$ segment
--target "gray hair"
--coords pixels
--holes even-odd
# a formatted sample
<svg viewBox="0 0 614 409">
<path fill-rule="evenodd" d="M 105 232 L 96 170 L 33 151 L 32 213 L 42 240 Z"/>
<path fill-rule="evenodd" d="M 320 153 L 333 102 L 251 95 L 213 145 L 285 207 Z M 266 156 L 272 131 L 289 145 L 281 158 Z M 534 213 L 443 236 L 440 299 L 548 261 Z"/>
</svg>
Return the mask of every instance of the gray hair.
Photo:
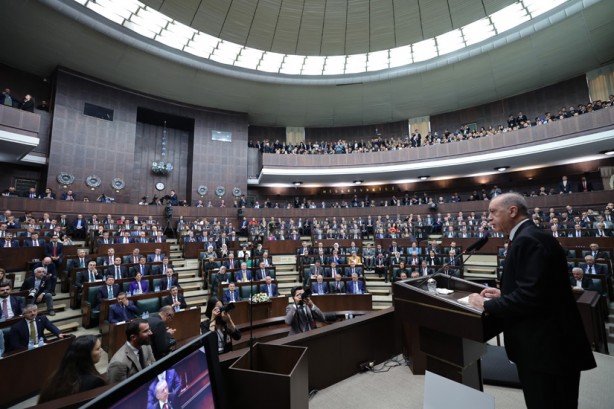
<svg viewBox="0 0 614 409">
<path fill-rule="evenodd" d="M 496 199 L 500 202 L 503 207 L 508 208 L 515 205 L 518 209 L 519 214 L 524 216 L 528 215 L 528 206 L 525 198 L 520 194 L 516 192 L 509 192 L 497 196 Z"/>
</svg>

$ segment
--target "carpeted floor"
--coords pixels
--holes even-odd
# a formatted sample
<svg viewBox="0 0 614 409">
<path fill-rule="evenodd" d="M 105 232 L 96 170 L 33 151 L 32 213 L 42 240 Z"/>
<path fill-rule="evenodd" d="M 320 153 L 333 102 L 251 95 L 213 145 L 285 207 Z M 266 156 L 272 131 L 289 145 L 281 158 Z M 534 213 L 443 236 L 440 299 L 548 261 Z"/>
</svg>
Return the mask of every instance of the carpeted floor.
<svg viewBox="0 0 614 409">
<path fill-rule="evenodd" d="M 356 375 L 318 392 L 310 399 L 309 409 L 340 409 L 344 408 L 361 409 L 383 408 L 388 409 L 423 409 L 424 381 L 424 376 L 414 376 L 406 365 L 391 367 L 388 372 L 378 373 L 369 372 Z M 595 355 L 598 365 L 596 369 L 582 373 L 579 405 L 579 409 L 610 409 L 614 407 L 614 390 L 613 386 L 614 372 L 614 357 L 596 353 Z M 485 393 L 495 397 L 495 404 L 497 409 L 519 409 L 525 407 L 522 393 L 520 389 L 508 388 L 485 385 Z M 385 369 L 382 364 L 375 369 Z M 460 402 L 457 408 L 464 408 Z"/>
</svg>

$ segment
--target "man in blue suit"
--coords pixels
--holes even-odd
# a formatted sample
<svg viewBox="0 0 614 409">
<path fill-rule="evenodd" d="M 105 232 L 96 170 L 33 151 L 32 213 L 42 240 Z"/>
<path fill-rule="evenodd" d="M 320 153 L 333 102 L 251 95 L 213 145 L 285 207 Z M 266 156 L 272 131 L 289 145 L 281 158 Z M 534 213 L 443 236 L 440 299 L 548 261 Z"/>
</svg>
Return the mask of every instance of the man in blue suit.
<svg viewBox="0 0 614 409">
<path fill-rule="evenodd" d="M 356 276 L 362 276 L 362 269 L 361 267 L 357 267 L 355 262 L 351 261 L 349 267 L 346 267 L 345 272 L 345 276 L 347 277 L 351 277 L 353 273 L 358 275 Z"/>
<path fill-rule="evenodd" d="M 324 282 L 323 280 L 323 276 L 319 274 L 316 278 L 316 282 L 312 282 L 311 287 L 312 293 L 315 295 L 323 295 L 329 293 L 329 288 L 328 283 Z"/>
<path fill-rule="evenodd" d="M 37 317 L 38 309 L 36 304 L 29 304 L 24 308 L 23 313 L 24 318 L 12 326 L 8 336 L 8 342 L 7 351 L 10 351 L 28 347 L 29 340 L 32 339 L 34 344 L 38 344 L 38 340 L 41 338 L 46 342 L 45 331 L 46 329 L 60 338 L 68 337 L 68 334 L 64 334 L 45 316 Z"/>
<path fill-rule="evenodd" d="M 346 288 L 346 292 L 349 294 L 362 294 L 366 293 L 366 291 L 364 283 L 362 280 L 358 280 L 358 274 L 354 273 L 351 275 L 352 281 L 347 283 Z"/>
<path fill-rule="evenodd" d="M 268 275 L 265 279 L 265 284 L 260 285 L 260 292 L 265 293 L 270 297 L 275 297 L 280 295 L 278 291 L 278 288 L 276 284 L 272 283 L 272 278 Z"/>
<path fill-rule="evenodd" d="M 115 280 L 113 275 L 106 275 L 105 285 L 99 286 L 97 293 L 97 304 L 93 307 L 98 309 L 103 299 L 113 299 L 117 297 L 120 292 L 119 285 L 114 283 Z"/>
<path fill-rule="evenodd" d="M 161 279 L 161 283 L 160 287 L 162 291 L 167 290 L 169 290 L 174 286 L 181 288 L 178 282 L 178 278 L 173 276 L 174 272 L 172 268 L 168 267 L 166 271 L 166 276 Z"/>
<path fill-rule="evenodd" d="M 241 268 L 240 270 L 235 272 L 235 281 L 238 282 L 246 282 L 251 281 L 251 271 L 247 269 L 247 265 L 245 262 L 241 263 Z"/>
<path fill-rule="evenodd" d="M 241 300 L 239 292 L 235 287 L 235 284 L 231 282 L 228 286 L 228 290 L 224 290 L 224 292 L 222 300 L 224 304 L 226 304 L 232 302 L 240 301 Z"/>
<path fill-rule="evenodd" d="M 109 322 L 113 324 L 124 321 L 128 321 L 137 317 L 138 309 L 133 302 L 129 300 L 124 292 L 120 292 L 117 296 L 117 304 L 110 305 L 109 316 Z"/>
</svg>

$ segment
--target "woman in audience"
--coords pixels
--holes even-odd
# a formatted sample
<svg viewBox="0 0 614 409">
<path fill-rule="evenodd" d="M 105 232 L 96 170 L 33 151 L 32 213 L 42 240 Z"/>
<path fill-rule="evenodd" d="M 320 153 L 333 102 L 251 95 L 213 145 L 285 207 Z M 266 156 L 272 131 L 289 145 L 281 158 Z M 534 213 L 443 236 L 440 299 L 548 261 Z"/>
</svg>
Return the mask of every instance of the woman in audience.
<svg viewBox="0 0 614 409">
<path fill-rule="evenodd" d="M 425 262 L 426 260 L 428 266 L 432 266 L 441 264 L 441 260 L 440 259 L 433 250 L 430 250 L 428 255 L 425 259 Z"/>
<path fill-rule="evenodd" d="M 46 402 L 67 396 L 73 394 L 86 391 L 106 385 L 107 381 L 98 371 L 95 366 L 99 361 L 101 357 L 102 351 L 100 339 L 96 336 L 92 335 L 84 335 L 76 338 L 66 352 L 62 361 L 58 369 L 47 381 L 43 387 L 39 397 L 38 403 Z"/>
<path fill-rule="evenodd" d="M 201 323 L 201 332 L 205 333 L 209 331 L 216 333 L 218 341 L 218 352 L 221 353 L 232 351 L 232 339 L 239 340 L 241 337 L 240 331 L 238 330 L 233 322 L 228 309 L 232 309 L 235 305 L 231 303 L 225 307 L 222 302 L 214 297 L 212 297 L 208 300 L 205 312 L 207 319 Z"/>
<path fill-rule="evenodd" d="M 148 293 L 148 282 L 142 280 L 142 275 L 140 271 L 136 271 L 135 279 L 132 283 L 131 281 L 129 288 L 129 292 L 132 294 L 143 294 Z"/>
</svg>

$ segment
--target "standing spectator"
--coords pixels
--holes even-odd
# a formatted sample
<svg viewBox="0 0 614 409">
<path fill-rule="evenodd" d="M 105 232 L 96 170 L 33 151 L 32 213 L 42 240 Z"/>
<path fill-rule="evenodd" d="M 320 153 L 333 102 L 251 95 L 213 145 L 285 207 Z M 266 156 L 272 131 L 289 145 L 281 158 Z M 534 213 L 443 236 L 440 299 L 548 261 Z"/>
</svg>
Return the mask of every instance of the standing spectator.
<svg viewBox="0 0 614 409">
<path fill-rule="evenodd" d="M 22 110 L 30 112 L 34 112 L 35 103 L 30 94 L 26 94 L 20 108 Z"/>
<path fill-rule="evenodd" d="M 167 326 L 173 318 L 175 313 L 175 312 L 172 306 L 164 305 L 157 314 L 152 314 L 148 319 L 152 334 L 151 341 L 151 347 L 155 358 L 158 360 L 169 354 L 174 347 L 176 342 L 173 336 L 176 330 Z"/>
</svg>

